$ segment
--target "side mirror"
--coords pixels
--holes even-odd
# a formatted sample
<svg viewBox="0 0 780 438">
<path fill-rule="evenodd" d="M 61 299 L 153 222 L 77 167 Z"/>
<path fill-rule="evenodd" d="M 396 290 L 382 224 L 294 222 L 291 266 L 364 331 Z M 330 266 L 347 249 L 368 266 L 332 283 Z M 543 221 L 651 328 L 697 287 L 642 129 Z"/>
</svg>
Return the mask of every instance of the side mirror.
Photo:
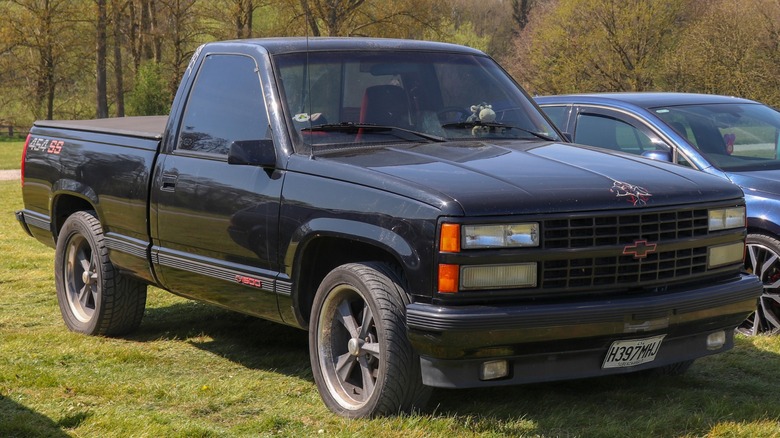
<svg viewBox="0 0 780 438">
<path fill-rule="evenodd" d="M 647 151 L 642 153 L 643 157 L 655 160 L 661 161 L 672 162 L 672 155 L 670 151 L 662 150 L 656 150 L 652 151 Z"/>
<path fill-rule="evenodd" d="M 234 165 L 246 165 L 266 167 L 275 167 L 276 163 L 276 153 L 273 140 L 257 140 L 235 141 L 230 145 L 228 156 L 228 163 Z"/>
</svg>

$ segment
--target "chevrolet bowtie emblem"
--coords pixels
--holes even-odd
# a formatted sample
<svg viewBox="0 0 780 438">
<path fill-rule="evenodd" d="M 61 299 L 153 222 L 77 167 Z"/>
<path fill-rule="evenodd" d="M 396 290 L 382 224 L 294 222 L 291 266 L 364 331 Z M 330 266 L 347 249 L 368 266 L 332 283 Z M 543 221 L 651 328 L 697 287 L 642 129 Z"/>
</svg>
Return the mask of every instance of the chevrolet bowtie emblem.
<svg viewBox="0 0 780 438">
<path fill-rule="evenodd" d="M 657 243 L 650 243 L 646 240 L 636 240 L 631 244 L 624 247 L 623 251 L 623 255 L 631 255 L 635 259 L 642 259 L 647 257 L 647 255 L 655 252 L 657 247 Z"/>
</svg>

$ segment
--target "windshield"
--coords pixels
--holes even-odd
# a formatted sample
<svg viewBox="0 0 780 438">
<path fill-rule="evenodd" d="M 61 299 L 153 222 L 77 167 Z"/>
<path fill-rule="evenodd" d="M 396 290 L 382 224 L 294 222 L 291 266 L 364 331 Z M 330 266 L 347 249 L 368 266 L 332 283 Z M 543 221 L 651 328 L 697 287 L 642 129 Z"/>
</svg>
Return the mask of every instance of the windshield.
<svg viewBox="0 0 780 438">
<path fill-rule="evenodd" d="M 780 113 L 769 107 L 759 104 L 733 104 L 690 105 L 656 108 L 652 110 L 667 124 L 701 152 L 711 163 L 725 171 L 739 171 L 773 169 L 780 169 L 780 160 L 778 153 L 780 126 Z"/>
<path fill-rule="evenodd" d="M 357 145 L 403 141 L 422 142 L 481 138 L 504 139 L 558 139 L 557 134 L 507 75 L 488 57 L 436 52 L 384 52 L 316 52 L 279 55 L 275 60 L 288 115 L 302 144 L 313 146 L 330 145 Z"/>
</svg>

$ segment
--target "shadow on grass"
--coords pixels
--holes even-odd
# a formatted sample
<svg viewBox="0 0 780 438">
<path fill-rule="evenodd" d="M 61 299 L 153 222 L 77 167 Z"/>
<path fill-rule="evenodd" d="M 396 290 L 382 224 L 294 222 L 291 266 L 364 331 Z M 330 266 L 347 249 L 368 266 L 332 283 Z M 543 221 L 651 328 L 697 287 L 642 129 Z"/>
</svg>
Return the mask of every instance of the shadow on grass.
<svg viewBox="0 0 780 438">
<path fill-rule="evenodd" d="M 56 422 L 47 417 L 19 404 L 4 396 L 0 396 L 0 436 L 5 437 L 49 437 L 56 438 L 69 436 L 61 428 L 75 427 L 74 421 L 67 419 Z"/>
<path fill-rule="evenodd" d="M 306 332 L 295 328 L 192 301 L 188 301 L 161 308 L 147 309 L 140 329 L 125 339 L 142 342 L 161 340 L 187 340 L 191 345 L 232 361 L 250 369 L 272 370 L 291 376 L 313 381 L 309 367 L 308 350 L 308 336 Z"/>
<path fill-rule="evenodd" d="M 685 375 L 674 377 L 640 373 L 570 381 L 468 390 L 435 390 L 423 416 L 455 423 L 456 430 L 488 434 L 562 436 L 699 436 L 718 433 L 718 427 L 733 427 L 742 431 L 736 435 L 751 436 L 751 423 L 764 436 L 780 436 L 779 415 L 773 413 L 780 404 L 780 379 L 775 378 L 780 366 L 780 355 L 756 348 L 750 340 L 738 339 L 736 347 L 728 352 L 698 360 Z M 158 340 L 186 340 L 194 346 L 228 359 L 250 369 L 266 370 L 313 381 L 309 365 L 307 332 L 195 302 L 186 302 L 162 308 L 148 309 L 140 330 L 127 339 L 142 342 Z"/>
<path fill-rule="evenodd" d="M 780 365 L 780 355 L 754 347 L 748 340 L 741 340 L 732 351 L 700 359 L 683 376 L 662 376 L 649 373 L 636 373 L 579 380 L 482 389 L 435 391 L 427 409 L 437 415 L 450 418 L 476 432 L 493 432 L 497 430 L 510 435 L 599 436 L 722 436 L 780 436 L 780 415 L 776 409 L 780 404 L 780 380 L 776 378 Z"/>
</svg>

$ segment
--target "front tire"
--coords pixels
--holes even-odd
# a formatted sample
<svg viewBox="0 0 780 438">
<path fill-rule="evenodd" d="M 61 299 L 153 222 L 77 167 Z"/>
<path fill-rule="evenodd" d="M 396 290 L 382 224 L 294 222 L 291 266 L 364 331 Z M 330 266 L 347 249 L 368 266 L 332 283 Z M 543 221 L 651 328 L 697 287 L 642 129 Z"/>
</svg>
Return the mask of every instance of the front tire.
<svg viewBox="0 0 780 438">
<path fill-rule="evenodd" d="M 776 238 L 761 234 L 748 234 L 746 241 L 746 259 L 745 264 L 748 271 L 757 275 L 764 285 L 763 294 L 757 299 L 757 309 L 750 316 L 737 327 L 737 332 L 750 336 L 761 334 L 773 335 L 780 333 L 780 242 Z"/>
<path fill-rule="evenodd" d="M 59 306 L 66 326 L 72 331 L 90 335 L 115 336 L 126 334 L 139 326 L 143 315 L 146 299 L 146 285 L 119 273 L 108 258 L 108 250 L 105 245 L 102 227 L 94 212 L 79 211 L 73 214 L 64 223 L 57 240 L 55 259 L 55 280 Z"/>
<path fill-rule="evenodd" d="M 330 272 L 320 284 L 314 300 L 309 328 L 310 358 L 315 381 L 323 401 L 330 410 L 345 417 L 358 418 L 399 413 L 422 407 L 432 390 L 422 384 L 419 357 L 414 352 L 406 336 L 405 317 L 405 306 L 408 300 L 399 278 L 389 266 L 381 263 L 344 264 Z"/>
</svg>

